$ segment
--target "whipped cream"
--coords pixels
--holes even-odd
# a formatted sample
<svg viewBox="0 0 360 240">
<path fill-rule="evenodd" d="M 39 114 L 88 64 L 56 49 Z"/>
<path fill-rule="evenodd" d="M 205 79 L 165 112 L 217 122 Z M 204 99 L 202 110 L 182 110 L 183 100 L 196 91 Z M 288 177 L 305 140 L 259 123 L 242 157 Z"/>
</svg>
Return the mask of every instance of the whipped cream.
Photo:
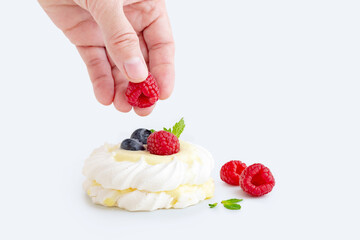
<svg viewBox="0 0 360 240">
<path fill-rule="evenodd" d="M 213 196 L 214 188 L 214 184 L 212 179 L 208 179 L 208 181 L 200 185 L 182 185 L 171 191 L 151 192 L 134 189 L 116 190 L 103 188 L 98 182 L 87 179 L 84 183 L 83 186 L 94 203 L 110 207 L 116 206 L 131 211 L 151 211 L 164 208 L 184 208 L 196 204 L 202 200 L 210 198 Z"/>
<path fill-rule="evenodd" d="M 214 161 L 210 153 L 205 149 L 199 146 L 182 141 L 180 141 L 181 149 L 179 153 L 167 156 L 152 155 L 146 151 L 128 151 L 119 149 L 119 145 L 112 145 L 106 144 L 94 150 L 90 157 L 86 159 L 83 170 L 83 174 L 90 180 L 94 180 L 105 189 L 118 190 L 134 189 L 151 192 L 168 191 L 173 190 L 182 185 L 201 185 L 208 181 L 214 165 Z"/>
</svg>

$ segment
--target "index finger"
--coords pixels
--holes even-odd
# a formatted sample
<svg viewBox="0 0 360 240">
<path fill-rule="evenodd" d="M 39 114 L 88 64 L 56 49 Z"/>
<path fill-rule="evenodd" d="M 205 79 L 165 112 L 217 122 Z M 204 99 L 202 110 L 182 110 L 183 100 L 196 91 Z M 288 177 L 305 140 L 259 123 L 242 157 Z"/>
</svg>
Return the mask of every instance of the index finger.
<svg viewBox="0 0 360 240">
<path fill-rule="evenodd" d="M 174 86 L 175 74 L 174 58 L 175 56 L 175 47 L 171 29 L 169 19 L 166 13 L 165 4 L 163 2 L 163 10 L 162 14 L 143 31 L 143 35 L 149 51 L 149 65 L 150 71 L 157 81 L 160 89 L 160 99 L 164 99 L 168 98 L 171 94 Z"/>
</svg>

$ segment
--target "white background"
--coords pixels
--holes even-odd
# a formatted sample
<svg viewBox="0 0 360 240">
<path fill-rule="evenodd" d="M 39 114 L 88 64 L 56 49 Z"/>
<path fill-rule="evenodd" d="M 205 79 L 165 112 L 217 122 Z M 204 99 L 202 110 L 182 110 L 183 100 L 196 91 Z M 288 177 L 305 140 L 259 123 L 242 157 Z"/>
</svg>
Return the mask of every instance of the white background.
<svg viewBox="0 0 360 240">
<path fill-rule="evenodd" d="M 4 1 L 0 9 L 0 108 L 1 112 L 0 123 L 0 239 L 231 239 L 359 239 L 360 112 L 360 1 L 303 0 L 299 1 L 184 1 L 167 1 L 176 43 L 176 88 L 170 100 L 160 101 L 151 116 L 142 119 L 133 113 L 124 114 L 116 111 L 112 106 L 104 107 L 95 100 L 85 67 L 76 50 L 48 18 L 35 1 Z M 170 126 L 182 117 L 186 119 L 187 126 L 181 138 L 202 145 L 211 151 L 216 162 L 213 174 L 216 184 L 215 198 L 182 210 L 165 210 L 135 213 L 92 205 L 81 187 L 84 178 L 81 173 L 83 162 L 93 149 L 106 141 L 116 143 L 129 136 L 133 130 L 140 127 L 155 128 Z M 247 196 L 237 187 L 231 187 L 221 182 L 219 172 L 221 165 L 234 158 L 250 164 L 260 161 L 271 169 L 277 181 L 273 191 L 265 197 L 253 198 Z M 207 204 L 233 197 L 244 198 L 241 211 L 231 211 L 220 206 L 210 210 Z"/>
</svg>

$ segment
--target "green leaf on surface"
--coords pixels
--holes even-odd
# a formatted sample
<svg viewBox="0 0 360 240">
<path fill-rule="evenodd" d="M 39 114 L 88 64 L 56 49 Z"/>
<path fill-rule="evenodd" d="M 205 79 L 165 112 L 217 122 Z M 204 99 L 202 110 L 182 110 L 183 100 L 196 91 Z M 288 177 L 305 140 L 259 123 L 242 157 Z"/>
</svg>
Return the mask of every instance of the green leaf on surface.
<svg viewBox="0 0 360 240">
<path fill-rule="evenodd" d="M 218 203 L 212 203 L 214 204 L 209 204 L 210 208 L 212 208 L 216 207 Z"/>
<path fill-rule="evenodd" d="M 221 201 L 222 204 L 232 204 L 237 203 L 243 201 L 243 199 L 239 199 L 233 198 L 234 199 L 230 199 Z"/>
<path fill-rule="evenodd" d="M 238 204 L 223 204 L 225 208 L 232 210 L 240 210 L 241 208 L 242 207 Z"/>
<path fill-rule="evenodd" d="M 150 129 L 150 130 L 153 134 L 155 131 L 154 129 Z"/>
</svg>

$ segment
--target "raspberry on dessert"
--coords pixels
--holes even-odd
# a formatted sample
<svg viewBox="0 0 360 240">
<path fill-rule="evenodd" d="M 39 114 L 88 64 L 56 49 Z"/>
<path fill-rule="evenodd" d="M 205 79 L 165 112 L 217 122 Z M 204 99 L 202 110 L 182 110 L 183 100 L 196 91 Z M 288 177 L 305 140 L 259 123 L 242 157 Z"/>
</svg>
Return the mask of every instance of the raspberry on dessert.
<svg viewBox="0 0 360 240">
<path fill-rule="evenodd" d="M 147 142 L 147 149 L 151 154 L 162 155 L 170 155 L 179 152 L 180 148 L 180 143 L 177 137 L 172 133 L 165 131 L 161 130 L 153 133 L 148 137 Z"/>
<path fill-rule="evenodd" d="M 130 105 L 141 108 L 145 108 L 154 105 L 159 98 L 159 89 L 156 81 L 150 72 L 149 74 L 145 81 L 138 83 L 129 82 L 127 89 L 125 94 Z"/>
<path fill-rule="evenodd" d="M 251 195 L 256 197 L 261 196 L 270 192 L 273 188 L 275 184 L 275 180 L 272 174 L 268 168 L 262 164 L 258 163 L 257 163 L 247 167 L 241 174 L 240 177 L 240 187 L 247 193 Z"/>
<path fill-rule="evenodd" d="M 239 181 L 240 175 L 246 167 L 246 164 L 238 160 L 233 160 L 226 163 L 221 167 L 220 174 L 220 178 L 225 182 L 232 185 L 239 186 Z"/>
</svg>

